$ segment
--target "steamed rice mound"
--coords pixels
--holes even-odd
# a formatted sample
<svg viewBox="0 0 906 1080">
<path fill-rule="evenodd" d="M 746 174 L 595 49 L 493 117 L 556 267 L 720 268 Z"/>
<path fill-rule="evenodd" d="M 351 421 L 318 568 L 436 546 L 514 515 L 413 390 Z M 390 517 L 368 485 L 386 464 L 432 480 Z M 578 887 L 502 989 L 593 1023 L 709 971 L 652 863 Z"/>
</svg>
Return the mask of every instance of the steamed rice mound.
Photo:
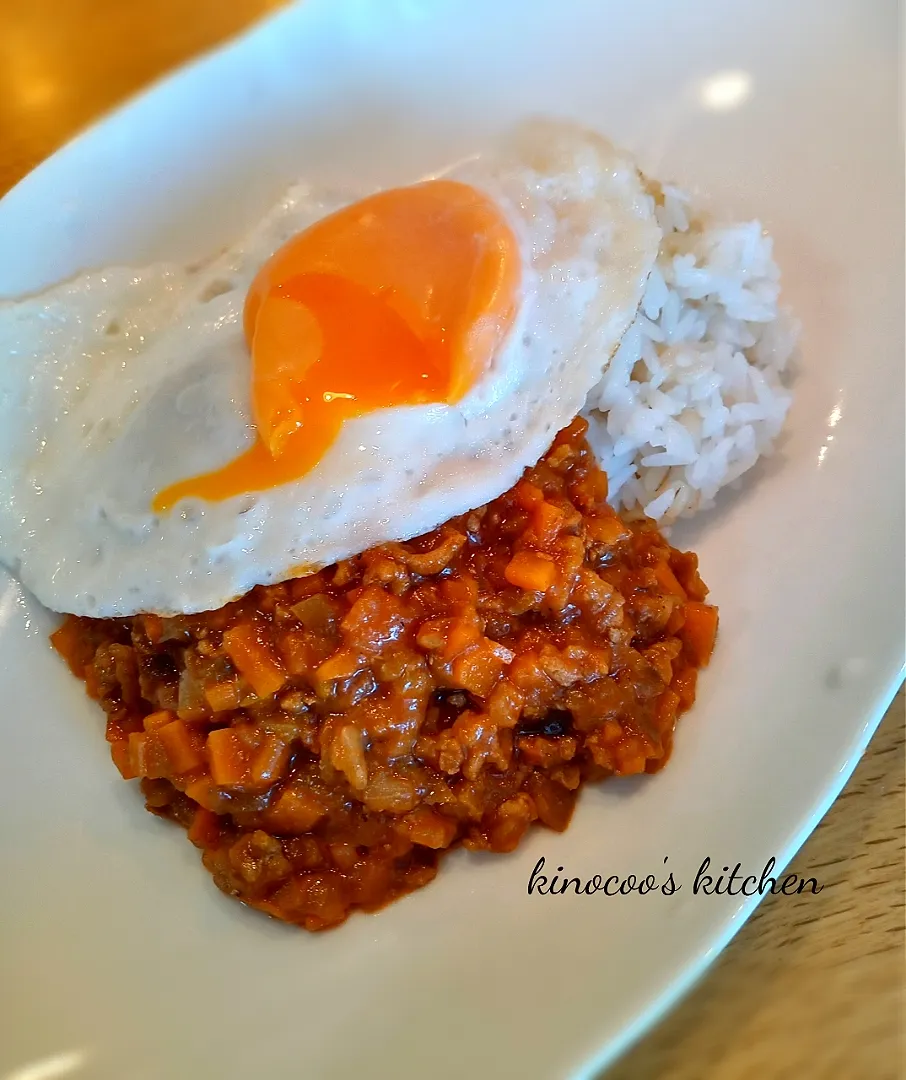
<svg viewBox="0 0 906 1080">
<path fill-rule="evenodd" d="M 719 490 L 735 481 L 772 450 L 792 401 L 783 379 L 796 345 L 798 328 L 788 313 L 779 307 L 780 271 L 773 257 L 773 244 L 758 221 L 730 224 L 712 223 L 704 214 L 691 211 L 689 197 L 675 187 L 650 184 L 664 238 L 636 319 L 586 403 L 590 441 L 608 475 L 611 505 L 631 517 L 647 516 L 664 525 L 711 506 Z"/>
</svg>

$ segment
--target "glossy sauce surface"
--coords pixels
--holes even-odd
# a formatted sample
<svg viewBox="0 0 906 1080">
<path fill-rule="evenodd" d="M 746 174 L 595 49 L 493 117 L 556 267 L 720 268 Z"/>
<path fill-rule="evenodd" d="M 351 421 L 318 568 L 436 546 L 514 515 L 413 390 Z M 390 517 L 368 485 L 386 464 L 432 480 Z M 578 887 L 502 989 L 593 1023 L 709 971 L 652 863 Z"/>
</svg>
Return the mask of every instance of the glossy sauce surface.
<svg viewBox="0 0 906 1080">
<path fill-rule="evenodd" d="M 567 828 L 582 781 L 655 771 L 668 759 L 677 717 L 694 702 L 697 670 L 709 660 L 717 627 L 717 610 L 706 603 L 695 555 L 675 551 L 651 525 L 625 525 L 606 503 L 606 480 L 584 441 L 585 421 L 576 420 L 509 493 L 421 538 L 375 548 L 316 574 L 254 591 L 216 612 L 168 619 L 148 615 L 121 620 L 67 619 L 53 641 L 108 714 L 107 735 L 114 761 L 125 778 L 141 777 L 148 809 L 185 825 L 220 889 L 274 916 L 316 930 L 335 925 L 356 907 L 372 910 L 432 879 L 442 852 L 456 845 L 499 852 L 513 851 L 533 821 L 558 830 Z"/>
</svg>

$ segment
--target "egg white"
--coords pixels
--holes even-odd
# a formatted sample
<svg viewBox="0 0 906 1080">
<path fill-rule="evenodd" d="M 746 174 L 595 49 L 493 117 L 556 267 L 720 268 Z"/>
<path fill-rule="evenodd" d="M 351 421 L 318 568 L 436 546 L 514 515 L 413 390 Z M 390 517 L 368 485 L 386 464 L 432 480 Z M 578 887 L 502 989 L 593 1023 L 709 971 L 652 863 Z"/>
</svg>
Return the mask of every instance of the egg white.
<svg viewBox="0 0 906 1080">
<path fill-rule="evenodd" d="M 460 403 L 388 408 L 347 422 L 317 467 L 296 482 L 219 502 L 183 501 L 169 513 L 156 516 L 149 507 L 156 492 L 176 481 L 223 465 L 251 445 L 250 364 L 241 326 L 245 293 L 260 265 L 291 235 L 367 192 L 333 197 L 294 187 L 263 221 L 234 246 L 198 269 L 166 265 L 88 273 L 33 297 L 0 305 L 0 558 L 48 608 L 101 618 L 142 612 L 187 613 L 216 608 L 258 584 L 274 582 L 391 540 L 412 537 L 501 494 L 544 453 L 555 433 L 574 418 L 635 315 L 661 239 L 651 200 L 632 160 L 596 134 L 552 121 L 531 121 L 497 146 L 445 174 L 486 191 L 503 211 L 518 237 L 523 263 L 522 297 L 515 325 L 482 377 Z"/>
</svg>

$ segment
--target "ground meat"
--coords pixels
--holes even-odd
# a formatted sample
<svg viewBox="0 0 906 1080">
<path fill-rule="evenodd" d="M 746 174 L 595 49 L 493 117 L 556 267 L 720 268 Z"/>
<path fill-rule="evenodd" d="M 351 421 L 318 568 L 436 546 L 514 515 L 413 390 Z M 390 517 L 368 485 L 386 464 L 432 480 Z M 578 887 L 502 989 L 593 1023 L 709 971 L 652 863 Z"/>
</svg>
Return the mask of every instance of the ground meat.
<svg viewBox="0 0 906 1080">
<path fill-rule="evenodd" d="M 709 660 L 717 625 L 717 610 L 707 604 L 695 556 L 673 550 L 650 523 L 625 525 L 606 503 L 606 480 L 584 441 L 585 423 L 578 420 L 559 435 L 545 457 L 500 499 L 409 542 L 387 544 L 306 577 L 258 589 L 219 610 L 192 616 L 96 620 L 68 617 L 52 641 L 105 710 L 112 758 L 125 779 L 142 778 L 148 810 L 184 825 L 221 890 L 272 915 L 316 931 L 342 922 L 353 908 L 373 910 L 433 879 L 441 853 L 455 845 L 501 852 L 513 850 L 534 821 L 559 831 L 567 827 L 582 781 L 655 771 L 667 761 L 677 716 L 694 702 L 697 669 Z"/>
</svg>

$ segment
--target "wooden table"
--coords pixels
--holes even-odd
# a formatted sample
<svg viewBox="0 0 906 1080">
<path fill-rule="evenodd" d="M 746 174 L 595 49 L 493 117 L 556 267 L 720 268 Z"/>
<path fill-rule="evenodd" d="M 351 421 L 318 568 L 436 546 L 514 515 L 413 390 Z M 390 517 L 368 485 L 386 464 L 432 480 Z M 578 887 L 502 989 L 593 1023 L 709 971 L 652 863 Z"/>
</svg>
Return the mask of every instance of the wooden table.
<svg viewBox="0 0 906 1080">
<path fill-rule="evenodd" d="M 699 986 L 609 1073 L 610 1080 L 742 1080 L 748 1077 L 809 1080 L 893 1080 L 902 1074 L 904 897 L 904 699 L 902 689 L 849 785 L 790 868 L 804 876 L 818 872 L 827 886 L 817 898 L 767 898 Z M 243 28 L 255 18 L 282 5 L 282 0 L 0 0 L 0 194 L 87 122 L 164 71 Z"/>
</svg>

